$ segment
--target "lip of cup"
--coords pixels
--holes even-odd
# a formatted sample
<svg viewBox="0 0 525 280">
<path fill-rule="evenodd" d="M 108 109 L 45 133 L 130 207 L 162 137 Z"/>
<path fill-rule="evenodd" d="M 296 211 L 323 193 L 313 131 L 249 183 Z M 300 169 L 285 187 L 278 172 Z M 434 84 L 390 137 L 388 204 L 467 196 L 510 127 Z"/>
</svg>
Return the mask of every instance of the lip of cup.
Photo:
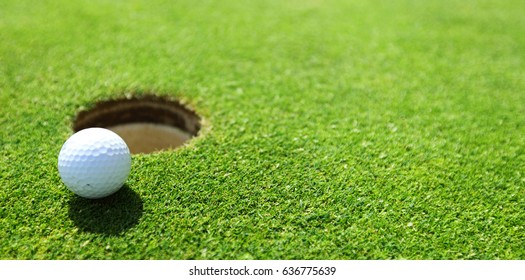
<svg viewBox="0 0 525 280">
<path fill-rule="evenodd" d="M 201 128 L 201 117 L 193 110 L 176 100 L 153 95 L 146 95 L 138 97 L 128 97 L 97 102 L 92 108 L 79 112 L 74 122 L 73 129 L 76 132 L 89 127 L 101 127 L 106 128 L 118 134 L 127 144 L 132 154 L 149 153 L 176 148 L 182 146 L 198 134 Z"/>
</svg>

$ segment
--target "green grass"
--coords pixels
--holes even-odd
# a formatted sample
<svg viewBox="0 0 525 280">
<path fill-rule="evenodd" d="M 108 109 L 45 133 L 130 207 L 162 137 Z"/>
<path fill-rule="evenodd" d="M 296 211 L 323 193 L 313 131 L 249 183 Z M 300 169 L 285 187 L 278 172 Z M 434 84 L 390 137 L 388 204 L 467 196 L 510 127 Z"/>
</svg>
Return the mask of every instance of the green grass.
<svg viewBox="0 0 525 280">
<path fill-rule="evenodd" d="M 329 1 L 308 0 L 274 1 L 0 1 L 0 259 L 525 259 L 525 3 L 521 0 L 463 0 Z M 141 91 L 169 94 L 190 104 L 207 120 L 201 136 L 181 150 L 133 157 L 132 171 L 125 188 L 112 197 L 94 202 L 76 197 L 61 183 L 57 170 L 57 156 L 63 142 L 72 134 L 71 125 L 76 113 L 98 101 Z"/>
</svg>

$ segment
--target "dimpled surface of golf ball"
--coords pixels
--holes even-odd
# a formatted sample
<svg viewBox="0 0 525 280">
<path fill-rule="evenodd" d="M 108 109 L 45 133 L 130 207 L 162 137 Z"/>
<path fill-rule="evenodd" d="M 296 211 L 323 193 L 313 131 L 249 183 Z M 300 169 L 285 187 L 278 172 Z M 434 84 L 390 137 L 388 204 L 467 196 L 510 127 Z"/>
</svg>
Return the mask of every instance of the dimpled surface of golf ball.
<svg viewBox="0 0 525 280">
<path fill-rule="evenodd" d="M 131 166 L 131 156 L 128 147 L 122 138 L 112 131 L 102 128 L 89 128 L 80 131 L 71 136 L 63 145 L 58 158 L 58 168 L 60 176 L 66 187 L 76 194 L 82 197 L 94 199 L 108 196 L 119 190 L 125 182 L 130 172 Z"/>
</svg>

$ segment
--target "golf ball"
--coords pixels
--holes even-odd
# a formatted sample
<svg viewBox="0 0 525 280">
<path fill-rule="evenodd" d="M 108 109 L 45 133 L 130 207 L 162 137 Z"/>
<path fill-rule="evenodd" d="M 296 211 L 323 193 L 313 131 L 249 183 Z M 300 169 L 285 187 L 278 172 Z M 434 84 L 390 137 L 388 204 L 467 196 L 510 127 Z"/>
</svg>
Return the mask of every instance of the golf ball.
<svg viewBox="0 0 525 280">
<path fill-rule="evenodd" d="M 131 166 L 131 156 L 128 147 L 122 138 L 112 131 L 102 128 L 89 128 L 80 131 L 71 136 L 63 145 L 59 154 L 58 161 L 58 169 L 60 176 L 66 187 L 79 196 L 92 199 L 105 197 L 114 193 L 120 189 L 126 180 L 130 172 Z"/>
</svg>

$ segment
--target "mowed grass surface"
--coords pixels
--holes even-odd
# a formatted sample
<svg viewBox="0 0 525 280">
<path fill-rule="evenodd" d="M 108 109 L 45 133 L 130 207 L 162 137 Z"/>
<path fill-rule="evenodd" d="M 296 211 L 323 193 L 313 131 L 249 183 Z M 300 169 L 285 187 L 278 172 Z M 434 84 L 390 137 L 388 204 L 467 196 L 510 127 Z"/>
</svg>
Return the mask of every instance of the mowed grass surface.
<svg viewBox="0 0 525 280">
<path fill-rule="evenodd" d="M 444 1 L 397 0 L 393 1 L 94 1 L 0 1 L 0 259 L 524 259 L 525 253 L 525 4 L 522 0 Z M 132 92 L 154 92 L 179 98 L 197 110 L 206 121 L 200 137 L 181 150 L 133 157 L 132 172 L 124 188 L 114 196 L 95 202 L 76 197 L 61 183 L 57 169 L 57 156 L 63 142 L 72 134 L 71 125 L 76 113 L 100 100 L 120 97 Z"/>
</svg>

